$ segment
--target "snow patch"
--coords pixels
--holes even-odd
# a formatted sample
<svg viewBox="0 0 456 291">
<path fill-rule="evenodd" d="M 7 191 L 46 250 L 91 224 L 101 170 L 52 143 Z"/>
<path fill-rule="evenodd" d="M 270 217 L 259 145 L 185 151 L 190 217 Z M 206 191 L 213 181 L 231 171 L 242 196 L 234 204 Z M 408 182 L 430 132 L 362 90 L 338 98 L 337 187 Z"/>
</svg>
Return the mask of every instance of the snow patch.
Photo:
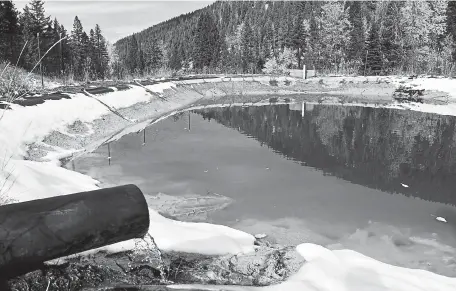
<svg viewBox="0 0 456 291">
<path fill-rule="evenodd" d="M 150 85 L 144 86 L 148 89 L 153 92 L 162 94 L 164 90 L 167 90 L 172 89 L 176 87 L 176 84 L 172 82 L 166 82 L 164 83 L 160 83 L 152 85 Z M 201 82 L 201 80 L 198 81 Z"/>
<path fill-rule="evenodd" d="M 401 85 L 406 85 L 411 86 L 416 89 L 424 89 L 430 91 L 437 91 L 444 92 L 449 94 L 451 98 L 456 98 L 456 80 L 447 78 L 417 78 L 411 80 L 397 79 L 393 81 L 397 86 Z"/>
<path fill-rule="evenodd" d="M 65 257 L 49 261 L 48 264 L 62 264 L 70 258 L 93 255 L 101 251 L 108 253 L 118 253 L 132 250 L 136 250 L 138 245 L 145 241 L 148 248 L 154 248 L 154 242 L 161 251 L 168 251 L 203 254 L 204 255 L 226 255 L 230 254 L 235 255 L 249 253 L 254 251 L 254 242 L 255 238 L 251 235 L 225 226 L 206 223 L 199 223 L 183 222 L 177 221 L 163 217 L 154 210 L 149 207 L 150 222 L 149 233 L 150 237 L 146 236 L 145 239 L 133 239 L 117 243 Z M 152 237 L 153 241 L 149 238 Z"/>
<path fill-rule="evenodd" d="M 6 187 L 3 188 L 7 195 L 16 201 L 21 202 L 52 197 L 78 192 L 96 190 L 99 182 L 88 176 L 56 166 L 55 163 L 45 162 L 38 162 L 23 160 L 19 160 L 9 159 L 5 165 L 3 171 L 0 171 L 0 180 L 6 181 Z"/>
</svg>

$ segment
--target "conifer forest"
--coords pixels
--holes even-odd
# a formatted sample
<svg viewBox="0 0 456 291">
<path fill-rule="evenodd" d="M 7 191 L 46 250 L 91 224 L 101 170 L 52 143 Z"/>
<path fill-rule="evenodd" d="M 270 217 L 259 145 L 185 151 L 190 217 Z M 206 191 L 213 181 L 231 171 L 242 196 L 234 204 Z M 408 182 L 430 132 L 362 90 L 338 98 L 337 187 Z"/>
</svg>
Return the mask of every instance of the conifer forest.
<svg viewBox="0 0 456 291">
<path fill-rule="evenodd" d="M 128 76 L 151 76 L 161 71 L 176 73 L 284 73 L 288 69 L 301 69 L 304 65 L 325 74 L 365 75 L 420 74 L 449 76 L 453 73 L 456 59 L 456 2 L 450 1 L 217 1 L 202 9 L 170 19 L 118 40 L 106 40 L 99 25 L 86 29 L 75 14 L 73 27 L 66 28 L 46 13 L 44 0 L 32 0 L 19 12 L 12 1 L 0 1 L 0 59 L 30 70 L 45 52 L 51 50 L 42 60 L 43 72 L 50 76 L 72 76 L 76 79 L 124 78 Z"/>
</svg>

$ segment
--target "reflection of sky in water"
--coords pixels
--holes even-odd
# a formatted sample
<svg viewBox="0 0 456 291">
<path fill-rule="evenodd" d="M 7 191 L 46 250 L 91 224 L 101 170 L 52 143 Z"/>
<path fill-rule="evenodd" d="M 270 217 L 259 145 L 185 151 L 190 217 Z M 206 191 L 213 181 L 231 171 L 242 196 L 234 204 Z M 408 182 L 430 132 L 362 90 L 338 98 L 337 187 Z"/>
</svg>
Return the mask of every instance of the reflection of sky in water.
<svg viewBox="0 0 456 291">
<path fill-rule="evenodd" d="M 232 198 L 234 202 L 230 204 L 224 199 L 216 200 L 224 209 L 213 211 L 214 202 L 203 201 L 199 208 L 211 212 L 203 218 L 211 222 L 224 224 L 253 233 L 265 233 L 278 243 L 294 245 L 304 242 L 314 242 L 334 248 L 349 248 L 388 263 L 415 268 L 423 268 L 447 275 L 456 276 L 456 266 L 453 247 L 456 247 L 456 211 L 451 206 L 384 192 L 400 192 L 407 195 L 430 195 L 423 191 L 416 191 L 415 180 L 401 172 L 401 163 L 392 162 L 383 152 L 375 152 L 376 143 L 363 147 L 365 154 L 364 161 L 353 152 L 353 145 L 357 143 L 356 130 L 361 130 L 366 136 L 364 143 L 386 132 L 384 128 L 374 128 L 368 123 L 382 118 L 385 113 L 370 115 L 359 124 L 363 112 L 329 112 L 334 121 L 325 120 L 323 113 L 310 117 L 309 122 L 303 125 L 301 112 L 297 112 L 298 119 L 286 112 L 252 109 L 247 109 L 244 115 L 232 109 L 218 110 L 216 120 L 236 129 L 231 129 L 213 121 L 208 122 L 195 113 L 191 115 L 192 131 L 187 130 L 187 114 L 178 120 L 168 119 L 147 129 L 147 144 L 142 146 L 143 134 L 131 134 L 110 145 L 113 164 L 108 166 L 107 151 L 105 147 L 74 162 L 75 170 L 88 174 L 108 185 L 135 183 L 148 195 L 166 193 L 164 202 L 169 210 L 180 219 L 197 220 L 202 218 L 178 216 L 191 208 L 188 197 L 205 196 L 215 193 Z M 381 141 L 388 148 L 393 148 L 401 160 L 427 164 L 426 156 L 411 157 L 404 154 L 413 151 L 413 145 L 394 140 Z M 395 132 L 413 137 L 417 132 L 403 116 L 392 126 Z M 396 188 L 399 178 L 406 179 L 410 189 Z M 292 137 L 305 132 L 310 133 L 305 142 Z M 448 220 L 448 224 L 438 222 L 432 215 L 443 216 Z M 385 160 L 384 164 L 370 168 L 369 162 Z M 301 158 L 300 163 L 283 158 L 282 153 L 294 159 Z M 360 172 L 359 167 L 364 172 L 373 171 L 371 177 Z M 422 153 L 433 153 L 421 146 Z M 345 121 L 350 114 L 358 118 Z M 312 124 L 318 124 L 318 131 L 311 128 Z M 264 145 L 272 146 L 279 156 Z M 152 208 L 161 208 L 162 200 Z M 303 161 L 313 167 L 300 166 Z M 255 137 L 247 138 L 238 131 Z M 359 128 L 351 133 L 347 128 Z"/>
</svg>

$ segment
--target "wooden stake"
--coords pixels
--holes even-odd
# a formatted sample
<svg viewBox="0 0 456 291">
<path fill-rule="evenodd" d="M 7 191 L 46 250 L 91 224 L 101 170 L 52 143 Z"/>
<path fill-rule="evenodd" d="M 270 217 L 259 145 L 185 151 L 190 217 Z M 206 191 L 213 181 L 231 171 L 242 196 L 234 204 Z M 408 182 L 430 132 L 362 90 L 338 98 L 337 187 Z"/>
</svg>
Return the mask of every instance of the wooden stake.
<svg viewBox="0 0 456 291">
<path fill-rule="evenodd" d="M 37 40 L 38 48 L 37 46 L 38 52 L 38 60 L 42 59 L 41 58 L 40 47 L 40 42 L 39 33 L 37 33 Z M 42 67 L 42 63 L 41 60 L 39 64 L 41 77 L 42 88 L 44 88 L 44 81 Z"/>
<path fill-rule="evenodd" d="M 60 49 L 60 74 L 62 77 L 63 73 L 63 55 L 62 42 L 59 43 Z M 62 39 L 62 33 L 59 33 L 59 39 Z"/>
</svg>

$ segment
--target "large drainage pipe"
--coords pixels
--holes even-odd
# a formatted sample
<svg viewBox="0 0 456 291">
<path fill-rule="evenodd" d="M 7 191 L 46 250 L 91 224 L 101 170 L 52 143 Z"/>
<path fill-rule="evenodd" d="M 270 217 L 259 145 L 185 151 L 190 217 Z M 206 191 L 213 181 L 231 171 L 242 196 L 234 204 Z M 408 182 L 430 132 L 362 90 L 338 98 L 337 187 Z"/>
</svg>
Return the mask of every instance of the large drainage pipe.
<svg viewBox="0 0 456 291">
<path fill-rule="evenodd" d="M 141 238 L 147 233 L 149 226 L 149 214 L 146 200 L 140 189 L 134 185 L 127 185 L 103 189 L 8 205 L 0 206 L 0 277 L 5 280 L 41 268 L 44 262 L 57 258 L 74 254 L 84 251 L 135 238 Z"/>
</svg>

